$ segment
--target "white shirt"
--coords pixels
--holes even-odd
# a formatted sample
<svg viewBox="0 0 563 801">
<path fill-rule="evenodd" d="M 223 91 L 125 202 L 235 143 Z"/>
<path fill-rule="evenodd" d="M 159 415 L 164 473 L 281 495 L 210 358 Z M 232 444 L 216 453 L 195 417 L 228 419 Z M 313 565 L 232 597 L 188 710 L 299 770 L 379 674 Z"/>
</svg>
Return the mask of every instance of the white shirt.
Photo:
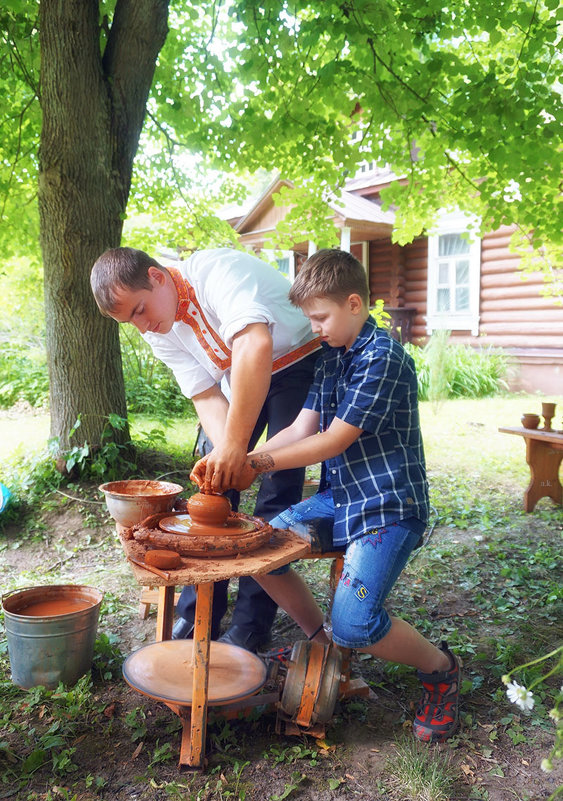
<svg viewBox="0 0 563 801">
<path fill-rule="evenodd" d="M 251 323 L 266 323 L 272 336 L 274 361 L 315 339 L 308 321 L 300 309 L 293 306 L 288 299 L 290 284 L 275 268 L 245 252 L 225 248 L 195 252 L 187 261 L 178 263 L 173 266 L 192 287 L 199 305 L 190 303 L 188 312 L 196 322 L 196 330 L 182 321 L 175 322 L 168 334 L 145 333 L 143 337 L 151 347 L 155 355 L 172 369 L 183 394 L 190 398 L 210 388 L 225 378 L 229 381 L 230 367 L 224 369 L 208 355 L 201 342 L 204 337 L 207 345 L 220 356 L 229 358 L 234 336 Z M 223 350 L 207 328 L 212 329 L 224 345 Z M 296 361 L 312 352 L 313 348 L 291 360 Z"/>
</svg>

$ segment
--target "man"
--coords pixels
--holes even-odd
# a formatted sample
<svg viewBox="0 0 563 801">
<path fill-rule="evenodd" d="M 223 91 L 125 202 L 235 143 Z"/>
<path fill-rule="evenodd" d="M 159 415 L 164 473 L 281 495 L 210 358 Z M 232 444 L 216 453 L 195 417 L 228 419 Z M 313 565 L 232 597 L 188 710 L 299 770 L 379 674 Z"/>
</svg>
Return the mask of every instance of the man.
<svg viewBox="0 0 563 801">
<path fill-rule="evenodd" d="M 305 400 L 320 346 L 302 312 L 288 301 L 289 282 L 272 267 L 245 252 L 225 248 L 194 253 L 188 260 L 166 268 L 142 251 L 124 247 L 106 251 L 93 266 L 90 283 L 100 311 L 121 323 L 128 322 L 136 326 L 155 354 L 172 369 L 183 393 L 192 400 L 204 431 L 214 446 L 206 459 L 224 486 L 231 486 L 245 463 L 247 451 L 254 447 L 265 428 L 269 438 L 291 423 Z M 255 651 L 268 637 L 277 607 L 250 577 L 241 578 L 231 626 L 219 639 Z M 254 513 L 267 520 L 301 499 L 304 468 L 274 472 L 262 481 Z M 184 589 L 177 607 L 178 618 L 172 635 L 177 639 L 192 636 L 196 594 L 191 587 Z M 215 585 L 211 638 L 219 638 L 221 619 L 227 607 L 227 581 Z"/>
</svg>

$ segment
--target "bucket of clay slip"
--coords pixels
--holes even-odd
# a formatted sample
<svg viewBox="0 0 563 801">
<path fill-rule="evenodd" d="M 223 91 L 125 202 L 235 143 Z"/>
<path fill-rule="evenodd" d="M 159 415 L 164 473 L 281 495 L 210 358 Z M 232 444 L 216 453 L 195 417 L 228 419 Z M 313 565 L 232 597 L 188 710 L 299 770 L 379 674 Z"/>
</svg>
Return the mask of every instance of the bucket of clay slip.
<svg viewBox="0 0 563 801">
<path fill-rule="evenodd" d="M 73 684 L 91 668 L 100 607 L 104 593 L 91 587 L 78 585 L 51 585 L 19 589 L 2 595 L 2 602 L 10 663 L 13 683 L 25 689 L 42 684 L 48 689 L 55 689 L 60 681 L 69 686 Z"/>
</svg>

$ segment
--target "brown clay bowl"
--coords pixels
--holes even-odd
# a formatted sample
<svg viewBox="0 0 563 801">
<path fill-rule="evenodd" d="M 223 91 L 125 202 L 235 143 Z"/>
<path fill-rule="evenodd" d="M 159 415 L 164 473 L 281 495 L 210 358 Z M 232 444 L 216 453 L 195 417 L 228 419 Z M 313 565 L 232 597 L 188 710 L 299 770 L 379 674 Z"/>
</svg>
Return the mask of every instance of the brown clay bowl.
<svg viewBox="0 0 563 801">
<path fill-rule="evenodd" d="M 183 490 L 182 486 L 173 483 L 154 480 L 123 480 L 105 483 L 99 486 L 99 490 L 104 493 L 108 510 L 113 519 L 122 526 L 129 527 L 154 514 L 171 511 L 178 496 Z"/>
<path fill-rule="evenodd" d="M 531 413 L 524 413 L 521 418 L 521 422 L 523 427 L 529 429 L 537 429 L 539 425 L 540 421 L 539 415 Z"/>
<path fill-rule="evenodd" d="M 216 527 L 225 525 L 228 517 L 231 512 L 231 505 L 229 500 L 226 496 L 219 495 L 196 493 L 189 498 L 187 502 L 188 510 L 190 517 L 194 524 L 201 527 L 203 526 Z"/>
</svg>

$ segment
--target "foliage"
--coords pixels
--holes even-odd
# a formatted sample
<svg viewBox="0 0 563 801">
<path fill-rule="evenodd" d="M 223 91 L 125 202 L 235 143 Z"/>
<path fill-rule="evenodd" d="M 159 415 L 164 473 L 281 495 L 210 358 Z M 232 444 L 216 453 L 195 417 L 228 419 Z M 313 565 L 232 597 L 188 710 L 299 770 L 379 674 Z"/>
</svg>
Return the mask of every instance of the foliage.
<svg viewBox="0 0 563 801">
<path fill-rule="evenodd" d="M 450 331 L 435 331 L 426 345 L 421 347 L 408 343 L 404 346 L 414 360 L 417 372 L 420 400 L 442 401 L 448 398 L 475 398 L 493 396 L 507 389 L 505 378 L 508 368 L 508 357 L 501 349 L 489 348 L 475 349 L 468 345 L 459 345 L 448 342 Z"/>
<path fill-rule="evenodd" d="M 549 653 L 544 654 L 539 658 L 527 662 L 514 668 L 501 678 L 508 687 L 507 693 L 510 699 L 524 711 L 530 713 L 536 703 L 532 691 L 541 685 L 552 676 L 563 675 L 563 644 Z M 563 702 L 563 688 L 561 688 L 555 699 L 555 705 L 549 712 L 550 718 L 554 721 L 556 728 L 555 743 L 548 757 L 542 761 L 541 768 L 547 772 L 552 772 L 554 765 L 554 760 L 561 760 L 563 756 L 563 716 L 561 709 Z M 526 687 L 510 682 L 510 677 L 515 673 L 521 674 L 528 669 L 543 665 L 550 660 L 554 660 L 554 665 L 547 672 L 533 679 Z"/>
<path fill-rule="evenodd" d="M 554 0 L 528 4 L 512 0 L 493 6 L 486 0 L 469 4 L 462 2 L 420 4 L 414 0 L 352 0 L 343 4 L 321 0 L 294 3 L 290 10 L 278 0 L 259 3 L 235 0 L 213 16 L 213 36 L 190 41 L 191 63 L 174 36 L 164 45 L 153 101 L 166 130 L 177 131 L 180 112 L 192 90 L 190 78 L 196 82 L 201 114 L 186 133 L 186 145 L 208 156 L 219 167 L 271 165 L 296 181 L 295 208 L 292 212 L 295 240 L 313 225 L 315 242 L 327 236 L 324 216 L 318 209 L 324 191 L 340 186 L 344 177 L 355 173 L 360 160 L 388 166 L 405 180 L 394 182 L 386 192 L 386 204 L 397 206 L 396 240 L 405 243 L 431 225 L 440 207 L 459 208 L 477 215 L 484 231 L 515 223 L 536 248 L 562 243 L 559 209 L 563 151 L 559 147 L 561 61 L 557 55 L 563 11 Z M 173 63 L 177 71 L 177 82 L 165 83 L 165 67 Z M 542 213 L 546 206 L 554 210 L 553 216 Z M 162 128 L 149 127 L 150 131 L 162 135 Z M 197 64 L 206 64 L 202 75 Z"/>
<path fill-rule="evenodd" d="M 117 480 L 127 475 L 135 468 L 135 464 L 131 460 L 134 450 L 131 442 L 119 444 L 113 435 L 113 431 L 125 429 L 128 421 L 116 415 L 109 415 L 103 430 L 101 440 L 101 445 L 93 449 L 86 440 L 82 445 L 75 445 L 68 452 L 61 451 L 60 444 L 56 437 L 49 440 L 49 449 L 55 459 L 64 461 L 65 470 L 70 475 L 84 479 L 93 478 L 100 480 Z M 81 425 L 81 420 L 79 416 L 69 434 L 70 440 L 75 436 Z"/>
<path fill-rule="evenodd" d="M 265 167 L 282 172 L 296 181 L 294 220 L 288 237 L 317 228 L 319 242 L 328 235 L 322 211 L 323 191 L 337 188 L 362 160 L 388 166 L 405 180 L 391 185 L 386 200 L 398 208 L 397 239 L 407 242 L 431 224 L 439 208 L 458 206 L 480 217 L 485 230 L 516 222 L 527 244 L 550 246 L 561 242 L 559 179 L 562 171 L 562 152 L 559 146 L 561 61 L 557 56 L 563 12 L 555 0 L 542 0 L 532 5 L 512 0 L 493 6 L 487 1 L 419 4 L 413 0 L 351 0 L 345 3 L 300 0 L 288 10 L 281 0 L 216 2 L 201 0 L 194 4 L 171 3 L 168 22 L 170 31 L 159 57 L 130 198 L 129 215 L 148 214 L 149 225 L 130 224 L 129 241 L 142 245 L 166 244 L 190 248 L 232 241 L 232 231 L 215 217 L 219 199 L 242 199 L 248 180 L 243 174 Z M 3 131 L 0 188 L 4 255 L 24 246 L 37 254 L 38 221 L 34 198 L 40 118 L 38 103 L 39 67 L 37 4 L 32 0 L 4 3 L 2 14 L 0 123 Z M 120 0 L 109 0 L 100 6 L 100 49 L 106 45 Z M 210 162 L 222 172 L 209 179 Z"/>
<path fill-rule="evenodd" d="M 389 329 L 391 324 L 391 315 L 384 310 L 384 299 L 376 299 L 374 306 L 370 310 L 370 314 L 374 319 L 379 327 Z"/>
<path fill-rule="evenodd" d="M 0 408 L 9 408 L 19 401 L 25 401 L 34 407 L 45 407 L 48 403 L 49 387 L 44 348 L 41 344 L 12 342 L 4 343 L 0 349 Z"/>
<path fill-rule="evenodd" d="M 183 414 L 195 415 L 192 402 L 183 395 L 171 370 L 159 360 L 155 358 L 150 347 L 133 326 L 120 326 L 121 345 L 128 411 L 132 413 L 149 413 L 154 416 L 179 416 Z"/>
</svg>

